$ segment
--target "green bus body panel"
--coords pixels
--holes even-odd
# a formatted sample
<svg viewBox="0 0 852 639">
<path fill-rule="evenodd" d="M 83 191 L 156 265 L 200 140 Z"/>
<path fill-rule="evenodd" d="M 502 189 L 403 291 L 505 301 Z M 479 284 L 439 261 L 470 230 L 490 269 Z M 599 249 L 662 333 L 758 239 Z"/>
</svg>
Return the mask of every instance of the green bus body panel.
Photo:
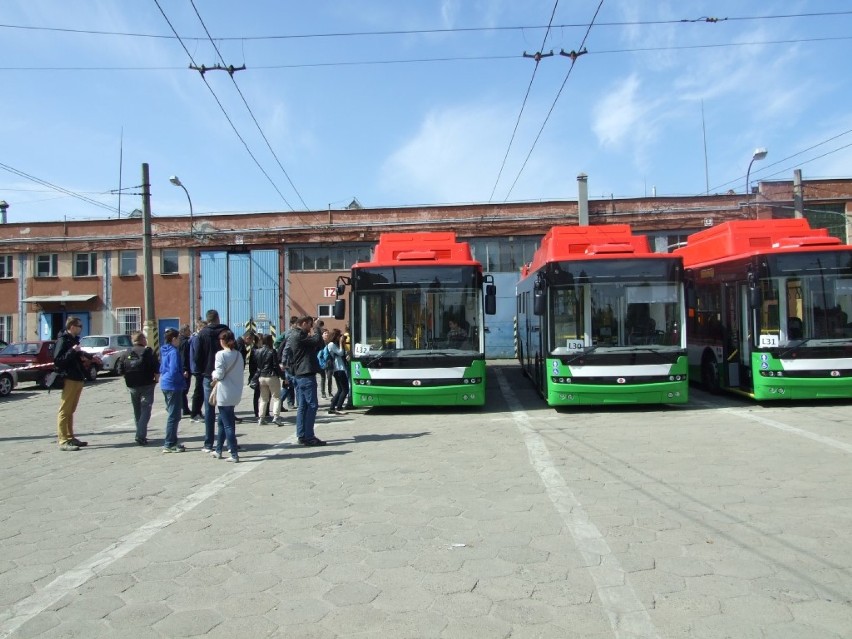
<svg viewBox="0 0 852 639">
<path fill-rule="evenodd" d="M 372 381 L 368 368 L 361 367 L 362 374 L 359 379 L 354 376 L 354 366 L 350 372 L 353 381 L 352 390 L 352 403 L 356 407 L 443 406 L 483 406 L 485 402 L 485 379 L 486 367 L 485 360 L 477 360 L 465 369 L 464 378 L 480 378 L 482 382 L 471 384 L 452 384 L 433 386 L 385 386 L 369 384 L 359 384 L 358 381 Z M 422 372 L 428 375 L 428 369 Z"/>
<path fill-rule="evenodd" d="M 758 401 L 773 400 L 841 399 L 852 399 L 852 377 L 824 377 L 820 378 L 796 377 L 796 371 L 784 371 L 783 363 L 770 355 L 767 361 L 768 366 L 766 370 L 776 373 L 781 372 L 782 376 L 765 376 L 760 374 L 762 363 L 761 356 L 766 353 L 754 352 L 752 356 L 752 369 L 754 373 L 754 391 L 749 395 Z M 736 391 L 741 389 L 727 389 Z"/>
<path fill-rule="evenodd" d="M 667 381 L 632 384 L 616 384 L 584 383 L 580 380 L 569 383 L 560 383 L 552 381 L 548 376 L 546 383 L 546 400 L 549 406 L 585 406 L 608 405 L 661 404 L 684 404 L 688 402 L 688 358 L 683 354 L 670 368 L 669 375 L 680 375 L 684 378 L 679 381 Z M 545 370 L 552 370 L 555 360 L 547 359 Z M 624 372 L 630 372 L 628 366 Z M 570 376 L 570 370 L 565 376 Z"/>
<path fill-rule="evenodd" d="M 785 371 L 781 361 L 771 356 L 767 361 L 768 366 L 765 370 L 777 374 L 773 376 L 760 375 L 762 361 L 760 357 L 763 353 L 755 351 L 752 355 L 752 370 L 756 372 L 753 393 L 744 388 L 729 386 L 725 366 L 720 366 L 720 390 L 748 397 L 760 401 L 784 401 L 822 399 L 852 399 L 852 377 L 827 377 L 819 378 L 797 377 L 795 371 Z M 701 380 L 701 370 L 699 365 L 692 365 L 688 371 L 692 379 Z"/>
</svg>

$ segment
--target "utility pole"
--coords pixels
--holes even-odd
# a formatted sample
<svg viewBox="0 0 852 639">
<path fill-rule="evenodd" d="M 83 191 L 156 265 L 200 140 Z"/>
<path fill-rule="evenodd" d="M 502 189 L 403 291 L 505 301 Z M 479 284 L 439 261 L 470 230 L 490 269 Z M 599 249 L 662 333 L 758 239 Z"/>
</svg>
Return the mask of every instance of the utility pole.
<svg viewBox="0 0 852 639">
<path fill-rule="evenodd" d="M 794 169 L 793 188 L 794 216 L 796 218 L 803 218 L 804 216 L 803 198 L 802 179 L 802 174 L 801 169 Z"/>
<path fill-rule="evenodd" d="M 156 352 L 160 351 L 154 302 L 152 240 L 151 233 L 150 183 L 149 176 L 149 167 L 148 163 L 142 163 L 142 191 L 143 251 L 144 273 L 144 314 L 145 318 L 144 329 L 149 346 Z"/>
</svg>

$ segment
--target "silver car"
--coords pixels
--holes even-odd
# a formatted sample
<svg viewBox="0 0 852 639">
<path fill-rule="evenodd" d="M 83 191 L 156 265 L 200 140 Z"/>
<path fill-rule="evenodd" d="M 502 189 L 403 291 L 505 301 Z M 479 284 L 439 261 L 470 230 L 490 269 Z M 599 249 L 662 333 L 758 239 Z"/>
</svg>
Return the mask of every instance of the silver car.
<svg viewBox="0 0 852 639">
<path fill-rule="evenodd" d="M 132 342 L 130 336 L 125 334 L 115 334 L 111 335 L 91 335 L 81 338 L 80 343 L 81 349 L 102 359 L 102 370 L 110 372 L 114 374 L 119 374 L 118 366 L 121 356 L 129 352 L 132 347 Z"/>
<path fill-rule="evenodd" d="M 13 389 L 17 386 L 17 374 L 14 367 L 9 366 L 5 364 L 0 364 L 0 397 L 4 397 L 10 394 Z"/>
</svg>

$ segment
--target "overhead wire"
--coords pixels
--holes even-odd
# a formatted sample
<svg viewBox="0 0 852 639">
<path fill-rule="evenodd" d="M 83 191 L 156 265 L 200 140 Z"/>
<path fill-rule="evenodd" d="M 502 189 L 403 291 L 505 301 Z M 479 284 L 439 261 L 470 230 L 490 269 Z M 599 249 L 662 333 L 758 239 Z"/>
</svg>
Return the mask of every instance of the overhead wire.
<svg viewBox="0 0 852 639">
<path fill-rule="evenodd" d="M 558 4 L 558 0 L 555 0 L 550 19 L 550 22 L 543 38 L 542 43 L 537 53 L 534 57 L 535 65 L 525 94 L 505 153 L 489 199 L 489 203 L 492 201 L 504 169 L 523 114 L 538 70 L 541 59 L 540 54 L 544 51 L 547 38 L 550 32 L 550 25 L 554 19 Z"/>
<path fill-rule="evenodd" d="M 295 210 L 257 159 L 252 152 L 249 146 L 238 130 L 219 99 L 215 92 L 207 81 L 202 73 L 201 78 L 215 100 L 226 119 L 252 159 L 285 203 L 291 210 Z M 194 66 L 197 66 L 192 55 L 180 37 L 166 14 L 162 8 L 158 0 L 153 0 L 184 50 Z"/>
<path fill-rule="evenodd" d="M 805 153 L 839 138 L 845 135 L 852 133 L 852 128 L 832 136 L 807 148 L 801 150 L 786 157 L 761 167 L 757 170 L 753 171 L 752 175 L 756 176 L 760 173 L 764 173 L 767 169 L 780 164 Z M 712 191 L 717 191 L 729 185 L 740 182 L 747 176 L 743 175 L 716 186 L 702 193 L 708 193 Z M 846 148 L 845 146 L 832 152 Z M 779 172 L 782 172 L 790 169 L 785 169 Z"/>
<path fill-rule="evenodd" d="M 310 210 L 308 206 L 305 202 L 290 176 L 282 164 L 276 153 L 259 123 L 234 77 L 234 73 L 228 73 L 235 88 L 268 148 L 273 157 L 306 210 Z M 228 66 L 214 40 L 206 26 L 195 4 L 194 0 L 190 0 L 191 5 L 223 66 Z"/>
<path fill-rule="evenodd" d="M 251 70 L 262 70 L 313 68 L 382 65 L 499 60 L 517 60 L 520 56 L 514 54 L 510 55 L 453 56 L 430 58 L 419 58 L 380 60 L 318 62 L 272 65 L 252 65 Z M 613 49 L 588 51 L 585 55 L 593 56 L 607 54 L 653 52 L 698 49 L 808 43 L 852 40 L 852 36 L 826 37 L 720 43 Z M 162 67 L 158 66 L 146 67 L 31 67 L 0 67 L 4 71 L 167 71 L 172 70 L 183 71 L 187 67 Z"/>
<path fill-rule="evenodd" d="M 116 207 L 111 206 L 60 186 L 56 185 L 18 169 L 4 163 L 0 162 L 0 168 L 1 168 L 13 174 L 49 188 L 54 191 L 58 191 L 64 194 L 75 198 L 87 203 L 107 210 L 113 213 L 117 211 Z"/>
<path fill-rule="evenodd" d="M 339 32 L 258 36 L 231 36 L 217 37 L 216 41 L 230 41 L 241 40 L 246 41 L 354 37 L 390 36 L 399 35 L 422 35 L 456 33 L 505 31 L 519 31 L 543 29 L 584 28 L 588 27 L 588 23 L 569 23 L 554 25 L 520 25 L 477 27 L 465 27 L 395 30 Z M 852 11 L 828 11 L 756 16 L 741 16 L 718 18 L 707 16 L 696 18 L 688 18 L 657 20 L 616 21 L 596 23 L 600 27 L 611 27 L 706 23 L 712 23 L 742 21 L 758 21 L 778 19 L 793 19 L 826 17 L 850 15 Z M 0 28 L 41 31 L 47 31 L 87 35 L 100 35 L 160 39 L 175 39 L 175 35 L 112 31 L 58 27 L 48 27 L 25 25 L 0 24 Z M 208 38 L 199 36 L 182 36 L 183 40 L 203 41 Z"/>
<path fill-rule="evenodd" d="M 525 159 L 504 199 L 504 202 L 508 200 L 527 164 L 549 120 L 576 63 L 577 56 L 570 56 L 571 63 L 564 79 L 537 134 Z M 602 7 L 604 0 L 600 0 L 592 19 L 579 46 L 575 51 L 584 51 L 585 44 L 588 37 L 598 15 Z"/>
</svg>

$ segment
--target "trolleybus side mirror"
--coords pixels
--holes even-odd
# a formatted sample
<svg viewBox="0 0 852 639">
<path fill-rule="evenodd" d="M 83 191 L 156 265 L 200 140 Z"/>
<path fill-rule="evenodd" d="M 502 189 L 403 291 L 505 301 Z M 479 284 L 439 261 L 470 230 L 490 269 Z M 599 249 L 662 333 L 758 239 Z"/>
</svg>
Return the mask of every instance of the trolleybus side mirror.
<svg viewBox="0 0 852 639">
<path fill-rule="evenodd" d="M 345 283 L 338 281 L 336 285 L 336 292 L 338 296 L 343 295 L 345 292 Z"/>
<path fill-rule="evenodd" d="M 536 286 L 533 291 L 533 311 L 535 315 L 541 316 L 545 314 L 545 297 L 544 292 L 540 287 Z"/>
<path fill-rule="evenodd" d="M 753 273 L 749 272 L 747 277 L 748 285 L 748 294 L 749 304 L 754 308 L 760 307 L 762 304 L 762 296 L 760 288 L 757 285 L 756 280 Z"/>
<path fill-rule="evenodd" d="M 336 320 L 341 320 L 345 319 L 346 309 L 346 304 L 344 299 L 337 299 L 334 304 L 333 315 Z"/>
<path fill-rule="evenodd" d="M 496 314 L 496 286 L 493 284 L 486 285 L 485 302 L 485 313 L 488 315 L 492 315 Z"/>
</svg>

